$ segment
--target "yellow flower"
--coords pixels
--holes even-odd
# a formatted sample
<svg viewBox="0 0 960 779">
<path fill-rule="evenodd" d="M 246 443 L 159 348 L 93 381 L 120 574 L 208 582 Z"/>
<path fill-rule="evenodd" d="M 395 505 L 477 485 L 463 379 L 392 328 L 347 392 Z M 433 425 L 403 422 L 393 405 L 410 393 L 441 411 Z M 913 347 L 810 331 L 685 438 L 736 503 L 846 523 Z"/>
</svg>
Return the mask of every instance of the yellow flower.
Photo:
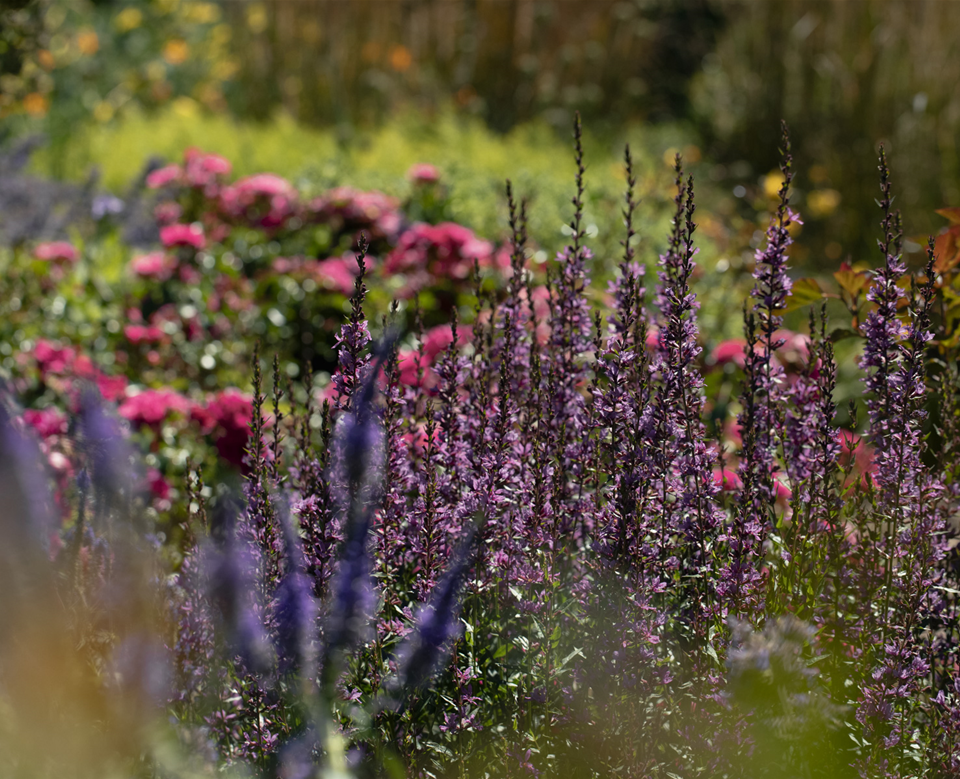
<svg viewBox="0 0 960 779">
<path fill-rule="evenodd" d="M 267 28 L 268 22 L 267 10 L 264 4 L 258 3 L 249 6 L 247 10 L 247 25 L 251 32 L 255 34 L 260 34 Z"/>
<path fill-rule="evenodd" d="M 188 4 L 184 10 L 183 15 L 186 20 L 193 23 L 202 24 L 210 24 L 218 21 L 220 17 L 220 12 L 218 7 L 211 3 L 202 2 Z"/>
<path fill-rule="evenodd" d="M 163 49 L 163 57 L 165 61 L 171 65 L 178 65 L 183 63 L 189 57 L 189 45 L 182 39 L 176 38 L 167 41 Z"/>
<path fill-rule="evenodd" d="M 126 32 L 134 29 L 140 26 L 143 20 L 143 14 L 138 8 L 128 7 L 116 15 L 114 22 L 117 29 L 121 32 Z"/>
<path fill-rule="evenodd" d="M 96 121 L 100 123 L 106 123 L 114 116 L 114 108 L 108 101 L 101 101 L 93 108 L 93 115 Z"/>
<path fill-rule="evenodd" d="M 831 215 L 837 208 L 841 201 L 841 195 L 837 190 L 831 189 L 821 189 L 811 191 L 807 197 L 807 204 L 809 213 L 816 218 L 825 217 Z"/>
<path fill-rule="evenodd" d="M 783 175 L 781 171 L 775 171 L 765 176 L 763 182 L 764 193 L 768 198 L 777 198 L 784 181 Z"/>
</svg>

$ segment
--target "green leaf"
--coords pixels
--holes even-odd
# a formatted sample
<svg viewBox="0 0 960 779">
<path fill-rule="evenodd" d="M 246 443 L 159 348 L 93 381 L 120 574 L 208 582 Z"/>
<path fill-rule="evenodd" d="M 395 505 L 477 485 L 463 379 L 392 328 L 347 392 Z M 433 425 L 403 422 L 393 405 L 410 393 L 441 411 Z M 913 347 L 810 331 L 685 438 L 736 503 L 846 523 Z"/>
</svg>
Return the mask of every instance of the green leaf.
<svg viewBox="0 0 960 779">
<path fill-rule="evenodd" d="M 818 282 L 812 278 L 801 278 L 794 281 L 792 287 L 790 295 L 783 310 L 786 312 L 793 311 L 820 300 L 823 298 L 823 292 L 820 287 Z"/>
</svg>

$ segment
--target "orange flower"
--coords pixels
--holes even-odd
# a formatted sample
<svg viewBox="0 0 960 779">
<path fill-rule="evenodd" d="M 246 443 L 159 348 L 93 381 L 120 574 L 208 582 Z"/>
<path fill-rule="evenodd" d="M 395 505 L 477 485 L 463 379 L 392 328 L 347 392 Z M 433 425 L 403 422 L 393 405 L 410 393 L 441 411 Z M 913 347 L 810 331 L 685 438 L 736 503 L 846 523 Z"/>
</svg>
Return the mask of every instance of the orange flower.
<svg viewBox="0 0 960 779">
<path fill-rule="evenodd" d="M 46 96 L 37 92 L 26 95 L 23 99 L 23 107 L 26 112 L 32 116 L 42 117 L 46 114 L 49 108 L 49 101 Z"/>
</svg>

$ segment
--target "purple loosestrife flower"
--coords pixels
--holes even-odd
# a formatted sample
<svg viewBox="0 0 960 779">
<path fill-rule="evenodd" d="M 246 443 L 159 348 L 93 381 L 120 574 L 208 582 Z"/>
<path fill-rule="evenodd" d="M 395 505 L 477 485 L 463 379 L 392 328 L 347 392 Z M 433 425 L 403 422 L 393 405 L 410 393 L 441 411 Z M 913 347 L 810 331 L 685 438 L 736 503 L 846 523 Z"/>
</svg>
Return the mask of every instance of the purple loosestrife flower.
<svg viewBox="0 0 960 779">
<path fill-rule="evenodd" d="M 785 376 L 783 368 L 775 359 L 775 353 L 785 342 L 775 334 L 783 324 L 782 312 L 793 285 L 787 272 L 788 247 L 793 243 L 789 233 L 789 226 L 800 221 L 789 205 L 789 191 L 793 176 L 789 137 L 784 123 L 781 168 L 783 178 L 776 215 L 767 230 L 765 247 L 756 251 L 754 275 L 755 284 L 751 294 L 755 301 L 753 311 L 756 321 L 756 336 L 754 341 L 748 337 L 745 358 L 748 379 L 744 391 L 752 396 L 744 399 L 745 410 L 739 420 L 741 428 L 749 427 L 752 435 L 751 445 L 743 451 L 741 458 L 744 484 L 743 493 L 753 504 L 749 521 L 768 525 L 767 513 L 775 501 L 776 452 L 779 432 L 782 428 Z"/>
<path fill-rule="evenodd" d="M 353 395 L 359 391 L 365 379 L 371 357 L 366 351 L 371 341 L 368 324 L 362 309 L 367 289 L 364 281 L 366 270 L 365 260 L 368 245 L 365 236 L 361 235 L 357 260 L 359 271 L 355 281 L 354 293 L 351 299 L 351 311 L 349 320 L 341 329 L 337 337 L 338 369 L 333 378 L 333 383 L 336 390 L 335 405 L 337 410 L 350 409 Z"/>
<path fill-rule="evenodd" d="M 587 367 L 583 358 L 592 348 L 590 307 L 584 293 L 589 283 L 586 265 L 592 257 L 590 250 L 583 246 L 584 173 L 581 123 L 577 113 L 574 131 L 577 193 L 572 202 L 576 211 L 570 223 L 571 243 L 555 258 L 558 265 L 550 316 L 550 338 L 544 361 L 547 396 L 550 401 L 551 436 L 557 462 L 555 500 L 565 504 L 576 485 L 586 478 L 583 465 L 583 450 L 587 437 L 584 433 L 585 417 L 585 400 L 581 390 L 587 379 Z M 560 534 L 563 538 L 578 530 L 581 537 L 588 531 L 588 514 L 578 500 L 561 510 Z"/>
<path fill-rule="evenodd" d="M 706 443 L 702 414 L 704 399 L 703 380 L 696 367 L 701 348 L 697 342 L 697 312 L 699 305 L 689 286 L 694 267 L 693 233 L 696 226 L 693 220 L 694 204 L 692 179 L 684 182 L 679 154 L 676 159 L 676 210 L 668 250 L 661 256 L 656 292 L 660 326 L 656 353 L 652 369 L 659 378 L 654 404 L 655 446 L 659 448 L 654 460 L 656 471 L 655 497 L 650 504 L 651 509 L 661 514 L 661 544 L 667 543 L 670 535 L 679 534 L 684 546 L 681 563 L 691 567 L 686 573 L 696 576 L 697 587 L 707 588 L 698 607 L 704 608 L 714 601 L 711 591 L 712 577 L 707 576 L 714 536 L 721 520 L 721 513 L 716 503 L 717 486 L 712 475 L 714 457 Z M 661 560 L 667 550 L 661 549 Z"/>
</svg>

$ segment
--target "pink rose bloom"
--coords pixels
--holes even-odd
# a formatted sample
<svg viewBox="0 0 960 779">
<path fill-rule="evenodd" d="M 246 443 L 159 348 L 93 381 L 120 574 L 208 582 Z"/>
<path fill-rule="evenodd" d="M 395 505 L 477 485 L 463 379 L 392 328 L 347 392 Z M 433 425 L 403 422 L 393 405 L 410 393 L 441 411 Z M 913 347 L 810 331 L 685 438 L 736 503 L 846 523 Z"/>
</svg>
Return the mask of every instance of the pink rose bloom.
<svg viewBox="0 0 960 779">
<path fill-rule="evenodd" d="M 57 343 L 39 339 L 36 344 L 33 351 L 33 355 L 37 362 L 41 373 L 61 374 L 71 370 L 76 358 L 76 353 L 74 349 L 68 346 L 61 346 Z"/>
<path fill-rule="evenodd" d="M 372 240 L 393 239 L 399 231 L 402 221 L 397 200 L 377 191 L 364 192 L 348 187 L 338 187 L 315 199 L 307 207 L 307 211 L 312 217 L 313 221 L 329 225 L 334 232 L 355 234 L 360 231 L 366 232 Z"/>
<path fill-rule="evenodd" d="M 724 365 L 731 362 L 742 368 L 745 366 L 745 351 L 746 341 L 743 339 L 732 339 L 720 343 L 710 354 L 707 361 L 709 365 Z"/>
<path fill-rule="evenodd" d="M 313 276 L 318 283 L 327 288 L 349 296 L 354 293 L 355 281 L 359 269 L 355 258 L 351 256 L 331 258 L 318 262 L 315 266 Z"/>
<path fill-rule="evenodd" d="M 237 389 L 231 388 L 215 394 L 205 407 L 195 405 L 191 410 L 191 417 L 201 424 L 204 434 L 213 434 L 215 444 L 222 458 L 238 467 L 243 467 L 243 459 L 249 436 L 249 428 L 253 415 L 253 398 Z"/>
<path fill-rule="evenodd" d="M 220 200 L 223 210 L 235 220 L 243 220 L 253 226 L 269 230 L 278 228 L 297 213 L 298 195 L 296 189 L 282 177 L 267 173 L 247 177 L 222 190 L 220 194 Z"/>
<path fill-rule="evenodd" d="M 195 148 L 189 148 L 185 153 L 185 177 L 188 185 L 197 188 L 211 189 L 209 194 L 215 195 L 218 182 L 230 174 L 232 170 L 231 163 L 223 157 L 213 154 L 206 154 Z"/>
<path fill-rule="evenodd" d="M 176 259 L 161 251 L 135 256 L 130 266 L 134 273 L 141 277 L 161 281 L 167 280 L 171 277 L 176 266 Z"/>
<path fill-rule="evenodd" d="M 742 481 L 738 474 L 732 470 L 724 468 L 722 471 L 718 468 L 713 471 L 714 482 L 724 491 L 735 491 L 742 488 Z"/>
<path fill-rule="evenodd" d="M 174 224 L 161 228 L 160 233 L 161 241 L 165 247 L 170 248 L 183 246 L 200 250 L 204 248 L 206 244 L 203 229 L 199 224 Z"/>
<path fill-rule="evenodd" d="M 125 336 L 132 344 L 149 343 L 154 343 L 163 340 L 165 334 L 161 328 L 153 325 L 147 326 L 132 324 L 125 326 L 124 331 Z"/>
<path fill-rule="evenodd" d="M 121 416 L 135 424 L 148 426 L 156 428 L 171 414 L 188 412 L 190 408 L 189 400 L 176 391 L 164 388 L 165 389 L 147 389 L 134 396 L 127 398 L 120 406 L 118 411 Z"/>
<path fill-rule="evenodd" d="M 179 165 L 171 164 L 154 171 L 146 177 L 146 185 L 152 189 L 159 189 L 173 183 L 179 183 L 181 179 L 183 172 Z"/>
<path fill-rule="evenodd" d="M 169 484 L 157 468 L 150 468 L 147 473 L 147 483 L 151 493 L 159 500 L 168 500 L 171 488 Z"/>
<path fill-rule="evenodd" d="M 154 208 L 154 217 L 156 221 L 161 227 L 175 224 L 182 216 L 183 210 L 179 204 L 175 202 L 168 201 L 160 203 Z"/>
<path fill-rule="evenodd" d="M 407 386 L 416 386 L 419 368 L 423 368 L 424 374 L 423 385 L 429 389 L 436 385 L 438 378 L 431 367 L 441 353 L 449 347 L 453 339 L 451 325 L 442 325 L 433 328 L 424 334 L 422 356 L 419 350 L 408 349 L 402 350 L 398 356 L 401 383 Z M 458 348 L 470 342 L 472 331 L 469 327 L 458 327 Z"/>
<path fill-rule="evenodd" d="M 40 438 L 45 439 L 55 435 L 63 435 L 68 431 L 67 419 L 64 413 L 53 407 L 48 407 L 43 409 L 28 409 L 23 412 L 24 421 L 33 428 Z"/>
<path fill-rule="evenodd" d="M 103 399 L 109 402 L 115 402 L 125 394 L 128 384 L 127 378 L 121 375 L 117 376 L 113 376 L 97 375 L 96 380 L 97 386 Z"/>
<path fill-rule="evenodd" d="M 54 241 L 38 244 L 35 248 L 33 254 L 36 259 L 57 264 L 71 264 L 76 263 L 79 259 L 79 254 L 77 250 L 71 243 L 64 241 Z"/>
<path fill-rule="evenodd" d="M 422 163 L 411 166 L 407 172 L 407 176 L 413 183 L 422 185 L 435 183 L 439 181 L 440 175 L 439 170 L 431 164 Z"/>
<path fill-rule="evenodd" d="M 454 223 L 443 223 L 436 226 L 417 222 L 401 235 L 397 246 L 388 256 L 384 264 L 384 270 L 386 274 L 403 273 L 411 277 L 405 293 L 409 295 L 436 280 L 442 279 L 465 280 L 470 276 L 475 260 L 482 266 L 489 266 L 493 258 L 492 244 L 478 238 L 470 229 Z"/>
</svg>

